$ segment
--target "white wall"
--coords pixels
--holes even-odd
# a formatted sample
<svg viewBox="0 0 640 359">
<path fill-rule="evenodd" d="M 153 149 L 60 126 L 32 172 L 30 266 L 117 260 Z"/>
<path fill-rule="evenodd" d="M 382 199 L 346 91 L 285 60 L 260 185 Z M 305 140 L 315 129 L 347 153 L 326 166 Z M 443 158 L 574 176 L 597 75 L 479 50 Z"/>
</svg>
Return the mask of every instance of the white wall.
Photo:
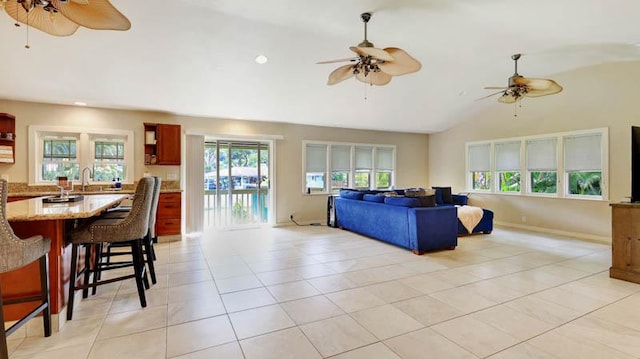
<svg viewBox="0 0 640 359">
<path fill-rule="evenodd" d="M 343 129 L 329 127 L 305 126 L 272 122 L 258 122 L 208 118 L 198 118 L 146 111 L 133 111 L 101 109 L 0 100 L 0 111 L 16 115 L 16 164 L 0 164 L 0 174 L 8 174 L 10 182 L 28 182 L 27 161 L 27 125 L 53 125 L 98 128 L 115 128 L 135 131 L 135 177 L 139 178 L 146 172 L 161 176 L 166 179 L 169 173 L 180 176 L 181 166 L 143 166 L 144 122 L 151 122 L 181 124 L 184 132 L 196 132 L 205 134 L 241 136 L 278 135 L 284 138 L 276 142 L 276 199 L 277 205 L 276 222 L 281 223 L 288 222 L 290 213 L 299 221 L 317 221 L 326 218 L 326 196 L 310 196 L 303 193 L 302 157 L 302 140 L 313 140 L 397 145 L 397 187 L 428 186 L 428 135 Z"/>
<path fill-rule="evenodd" d="M 475 103 L 462 124 L 445 132 L 429 135 L 429 170 L 431 183 L 452 184 L 454 191 L 463 191 L 467 189 L 465 185 L 465 142 L 495 139 L 605 127 L 609 127 L 609 200 L 615 203 L 630 195 L 630 126 L 640 124 L 640 84 L 640 62 L 625 62 L 599 65 L 550 76 L 565 88 L 561 94 L 532 99 L 525 99 L 515 119 L 513 115 L 513 105 L 499 104 L 494 98 Z M 523 196 L 473 194 L 470 200 L 474 204 L 494 210 L 496 221 L 516 226 L 524 226 L 534 229 L 576 235 L 586 238 L 610 240 L 611 229 L 609 201 L 592 201 L 569 199 L 553 199 Z M 526 216 L 526 223 L 521 219 Z"/>
</svg>

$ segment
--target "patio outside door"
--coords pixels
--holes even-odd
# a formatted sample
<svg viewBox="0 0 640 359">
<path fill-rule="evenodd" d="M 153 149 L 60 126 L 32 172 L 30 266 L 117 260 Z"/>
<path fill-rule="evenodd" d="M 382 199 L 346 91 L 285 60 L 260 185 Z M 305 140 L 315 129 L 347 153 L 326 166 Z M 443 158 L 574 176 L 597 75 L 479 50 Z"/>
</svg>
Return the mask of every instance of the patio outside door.
<svg viewBox="0 0 640 359">
<path fill-rule="evenodd" d="M 205 146 L 205 176 L 204 180 L 205 192 L 205 226 L 214 227 L 234 227 L 267 223 L 269 214 L 269 144 L 260 142 L 226 141 L 206 141 Z"/>
</svg>

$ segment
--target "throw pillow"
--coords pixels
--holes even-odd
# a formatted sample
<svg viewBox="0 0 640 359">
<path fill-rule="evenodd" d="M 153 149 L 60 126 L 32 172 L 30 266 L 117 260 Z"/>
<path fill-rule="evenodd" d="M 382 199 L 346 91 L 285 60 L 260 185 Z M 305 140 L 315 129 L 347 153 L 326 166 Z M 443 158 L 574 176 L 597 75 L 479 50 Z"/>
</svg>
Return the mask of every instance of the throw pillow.
<svg viewBox="0 0 640 359">
<path fill-rule="evenodd" d="M 425 196 L 426 194 L 425 190 L 422 188 L 407 188 L 409 189 L 405 189 L 405 196 L 410 197 L 412 197 Z"/>
<path fill-rule="evenodd" d="M 432 187 L 436 192 L 436 203 L 439 203 L 454 204 L 453 198 L 452 196 L 451 187 L 434 187 L 436 186 Z"/>
<path fill-rule="evenodd" d="M 403 197 L 385 197 L 384 202 L 385 204 L 389 205 L 407 207 L 420 207 L 420 202 L 419 200 L 415 198 Z"/>
<path fill-rule="evenodd" d="M 358 200 L 362 200 L 364 195 L 365 194 L 357 191 L 353 191 L 341 190 L 340 193 L 340 197 L 348 199 Z"/>
<path fill-rule="evenodd" d="M 380 203 L 384 203 L 385 196 L 378 195 L 374 194 L 366 194 L 363 196 L 363 200 L 366 201 Z"/>
<path fill-rule="evenodd" d="M 430 195 L 426 196 L 422 196 L 414 197 L 418 199 L 420 203 L 420 207 L 434 207 L 436 206 L 436 202 L 435 195 Z"/>
</svg>

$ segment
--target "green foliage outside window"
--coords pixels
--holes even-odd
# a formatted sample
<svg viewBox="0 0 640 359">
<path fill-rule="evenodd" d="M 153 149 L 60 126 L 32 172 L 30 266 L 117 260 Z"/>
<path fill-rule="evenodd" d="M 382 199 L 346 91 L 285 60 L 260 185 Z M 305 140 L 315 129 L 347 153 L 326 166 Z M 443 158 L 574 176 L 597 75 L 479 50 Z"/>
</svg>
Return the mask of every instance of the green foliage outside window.
<svg viewBox="0 0 640 359">
<path fill-rule="evenodd" d="M 45 139 L 43 142 L 43 153 L 42 176 L 44 181 L 56 181 L 58 176 L 65 176 L 72 180 L 79 180 L 79 164 L 77 161 L 77 148 L 75 139 L 66 139 L 62 140 L 56 139 Z"/>
<path fill-rule="evenodd" d="M 367 170 L 366 172 L 356 172 L 355 175 L 355 187 L 358 188 L 370 188 L 370 174 Z"/>
<path fill-rule="evenodd" d="M 472 172 L 473 182 L 473 187 L 471 187 L 475 190 L 490 190 L 491 188 L 491 172 Z"/>
<path fill-rule="evenodd" d="M 598 196 L 602 196 L 601 183 L 601 178 L 602 174 L 599 170 L 598 172 L 572 172 L 568 173 L 569 181 L 569 194 L 577 195 Z"/>
<path fill-rule="evenodd" d="M 333 172 L 331 178 L 332 188 L 349 188 L 348 172 Z"/>
<path fill-rule="evenodd" d="M 553 171 L 535 171 L 531 173 L 531 189 L 532 193 L 557 193 L 557 172 Z"/>
<path fill-rule="evenodd" d="M 520 171 L 513 171 L 511 172 L 499 172 L 499 181 L 500 191 L 505 192 L 520 192 Z"/>
<path fill-rule="evenodd" d="M 391 185 L 391 172 L 376 172 L 376 185 L 375 187 L 379 189 L 389 188 Z"/>
</svg>

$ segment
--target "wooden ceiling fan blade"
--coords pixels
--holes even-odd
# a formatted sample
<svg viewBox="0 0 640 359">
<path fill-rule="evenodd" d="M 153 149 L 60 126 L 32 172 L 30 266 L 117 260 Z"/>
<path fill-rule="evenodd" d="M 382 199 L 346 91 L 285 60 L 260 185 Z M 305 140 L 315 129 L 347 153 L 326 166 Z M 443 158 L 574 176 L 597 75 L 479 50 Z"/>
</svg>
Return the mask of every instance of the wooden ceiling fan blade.
<svg viewBox="0 0 640 359">
<path fill-rule="evenodd" d="M 357 61 L 358 58 L 357 58 L 351 57 L 353 58 L 349 58 L 333 60 L 317 62 L 316 64 L 329 64 L 333 63 L 346 62 L 348 61 L 353 62 Z"/>
<path fill-rule="evenodd" d="M 488 86 L 490 87 L 485 87 L 482 89 L 492 90 L 496 90 L 500 89 L 505 90 L 509 88 L 510 87 L 504 86 Z"/>
<path fill-rule="evenodd" d="M 553 80 L 549 79 L 530 78 L 522 77 L 518 77 L 513 79 L 514 83 L 518 85 L 525 85 L 528 89 L 533 90 L 547 91 L 548 90 L 555 91 L 554 93 L 562 91 L 562 87 Z"/>
<path fill-rule="evenodd" d="M 362 82 L 373 85 L 382 86 L 387 84 L 392 80 L 392 76 L 381 71 L 379 72 L 369 72 L 366 77 L 363 72 L 356 74 L 356 79 Z"/>
<path fill-rule="evenodd" d="M 487 98 L 492 97 L 499 94 L 503 94 L 504 92 L 504 90 L 500 90 L 502 91 L 495 92 L 485 96 L 479 98 L 474 101 L 479 101 Z"/>
<path fill-rule="evenodd" d="M 350 46 L 350 50 L 361 56 L 370 56 L 377 59 L 385 61 L 394 61 L 394 58 L 388 53 L 385 50 L 373 47 L 360 47 Z"/>
<path fill-rule="evenodd" d="M 327 84 L 329 85 L 333 85 L 341 82 L 354 76 L 353 69 L 355 65 L 345 65 L 338 68 L 332 72 L 329 76 Z"/>
<path fill-rule="evenodd" d="M 421 68 L 421 63 L 411 56 L 406 52 L 402 49 L 390 47 L 383 50 L 391 55 L 394 59 L 393 61 L 382 62 L 378 64 L 381 70 L 393 76 L 397 76 L 415 72 L 419 71 Z"/>
<path fill-rule="evenodd" d="M 69 36 L 75 33 L 79 26 L 79 25 L 69 20 L 60 14 L 51 14 L 40 6 L 36 6 L 27 13 L 21 5 L 14 0 L 11 0 L 5 3 L 5 10 L 8 15 L 19 22 L 35 28 L 53 36 Z"/>
<path fill-rule="evenodd" d="M 514 103 L 519 99 L 509 94 L 504 94 L 504 95 L 498 98 L 498 102 L 503 103 L 510 104 Z"/>
<path fill-rule="evenodd" d="M 129 30 L 131 26 L 130 21 L 121 13 L 107 0 L 92 0 L 86 3 L 73 1 L 62 3 L 58 0 L 53 0 L 54 5 L 58 8 L 60 12 L 70 20 L 80 25 L 91 29 L 102 30 Z"/>
</svg>

